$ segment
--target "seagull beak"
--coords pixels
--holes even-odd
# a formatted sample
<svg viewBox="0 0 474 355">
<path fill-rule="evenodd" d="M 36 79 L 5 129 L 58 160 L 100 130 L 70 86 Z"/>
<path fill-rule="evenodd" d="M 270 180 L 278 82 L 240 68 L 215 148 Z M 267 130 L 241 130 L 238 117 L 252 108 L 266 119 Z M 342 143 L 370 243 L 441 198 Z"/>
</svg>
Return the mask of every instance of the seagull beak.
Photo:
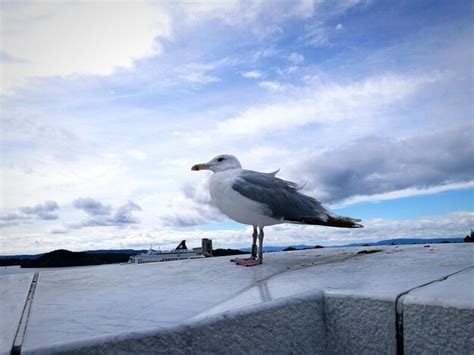
<svg viewBox="0 0 474 355">
<path fill-rule="evenodd" d="M 192 166 L 191 170 L 194 171 L 204 170 L 208 170 L 209 168 L 208 164 L 204 164 L 206 163 L 202 164 L 197 164 L 193 166 Z"/>
</svg>

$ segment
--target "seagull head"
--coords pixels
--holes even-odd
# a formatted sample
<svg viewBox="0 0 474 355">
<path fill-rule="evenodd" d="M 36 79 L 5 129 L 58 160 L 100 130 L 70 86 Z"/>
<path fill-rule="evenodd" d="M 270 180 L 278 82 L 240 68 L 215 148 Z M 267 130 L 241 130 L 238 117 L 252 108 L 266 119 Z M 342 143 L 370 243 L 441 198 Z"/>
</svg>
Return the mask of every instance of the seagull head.
<svg viewBox="0 0 474 355">
<path fill-rule="evenodd" d="M 232 155 L 225 154 L 223 155 L 219 155 L 215 157 L 206 163 L 198 164 L 192 166 L 191 170 L 195 171 L 204 170 L 210 170 L 214 172 L 224 171 L 230 169 L 242 168 L 241 164 L 236 157 Z"/>
</svg>

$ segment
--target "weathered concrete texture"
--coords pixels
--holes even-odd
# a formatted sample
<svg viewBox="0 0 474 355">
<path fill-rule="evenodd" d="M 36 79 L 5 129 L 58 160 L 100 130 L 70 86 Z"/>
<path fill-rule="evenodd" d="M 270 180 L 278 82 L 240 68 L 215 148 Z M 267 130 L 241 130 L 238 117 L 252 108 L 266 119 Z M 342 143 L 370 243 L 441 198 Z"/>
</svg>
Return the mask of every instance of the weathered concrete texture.
<svg viewBox="0 0 474 355">
<path fill-rule="evenodd" d="M 33 277 L 33 273 L 24 274 L 8 275 L 0 277 L 0 354 L 10 354 L 20 319 L 22 314 Z"/>
<path fill-rule="evenodd" d="M 367 298 L 353 297 L 346 295 L 339 295 L 328 293 L 325 299 L 325 307 L 328 351 L 327 354 L 396 354 L 396 341 L 395 316 L 393 301 L 383 300 L 376 300 L 372 298 Z"/>
<path fill-rule="evenodd" d="M 442 281 L 412 291 L 403 299 L 404 348 L 406 354 L 431 354 L 435 353 L 446 354 L 474 354 L 474 268 L 465 271 L 452 276 Z"/>
</svg>

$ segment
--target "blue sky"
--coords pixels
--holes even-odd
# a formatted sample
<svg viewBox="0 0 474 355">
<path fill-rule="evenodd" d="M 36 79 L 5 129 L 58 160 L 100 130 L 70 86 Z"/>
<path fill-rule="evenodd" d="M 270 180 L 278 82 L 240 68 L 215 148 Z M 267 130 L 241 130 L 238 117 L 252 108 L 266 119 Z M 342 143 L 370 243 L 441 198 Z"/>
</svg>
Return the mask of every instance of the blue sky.
<svg viewBox="0 0 474 355">
<path fill-rule="evenodd" d="M 351 242 L 410 237 L 465 236 L 474 225 L 474 191 L 472 6 L 467 1 L 226 1 L 70 2 L 58 4 L 38 1 L 1 2 L 1 142 L 2 155 L 1 253 L 43 252 L 59 248 L 74 249 L 172 247 L 182 238 L 197 246 L 201 237 L 211 237 L 216 247 L 245 247 L 250 243 L 249 228 L 227 220 L 210 202 L 207 187 L 208 174 L 191 172 L 190 167 L 222 153 L 236 154 L 245 168 L 262 171 L 280 170 L 279 177 L 306 184 L 303 191 L 323 201 L 337 213 L 362 218 L 365 228 L 357 231 L 309 226 L 282 225 L 267 228 L 266 243 L 274 245 L 303 244 L 337 245 Z"/>
</svg>

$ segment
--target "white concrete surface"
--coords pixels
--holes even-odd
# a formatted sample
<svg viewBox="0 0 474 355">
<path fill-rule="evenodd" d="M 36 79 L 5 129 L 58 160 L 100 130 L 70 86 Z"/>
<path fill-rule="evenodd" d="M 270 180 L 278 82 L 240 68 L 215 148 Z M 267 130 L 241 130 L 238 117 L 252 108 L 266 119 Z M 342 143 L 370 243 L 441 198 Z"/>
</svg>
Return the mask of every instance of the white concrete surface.
<svg viewBox="0 0 474 355">
<path fill-rule="evenodd" d="M 0 277 L 0 354 L 10 354 L 18 326 L 28 293 L 33 276 L 32 272 L 27 274 L 7 275 Z"/>
<path fill-rule="evenodd" d="M 136 265 L 117 265 L 40 273 L 25 339 L 22 348 L 22 353 L 43 353 L 60 352 L 89 353 L 132 352 L 201 353 L 217 352 L 222 353 L 363 353 L 396 354 L 395 301 L 400 294 L 424 284 L 472 266 L 474 246 L 467 244 L 440 244 L 426 248 L 422 245 L 378 248 L 330 248 L 267 254 L 263 265 L 250 268 L 241 267 L 229 262 L 230 257 Z M 472 294 L 467 293 L 467 302 L 459 303 L 458 310 L 472 309 Z M 360 249 L 384 249 L 379 253 L 357 255 Z M 453 301 L 453 294 L 440 294 L 440 299 Z M 426 298 L 422 303 L 434 303 L 433 299 Z M 409 300 L 412 291 L 405 296 L 405 303 Z M 453 281 L 449 278 L 438 285 L 443 289 L 443 282 Z M 456 287 L 466 288 L 465 284 Z"/>
</svg>

